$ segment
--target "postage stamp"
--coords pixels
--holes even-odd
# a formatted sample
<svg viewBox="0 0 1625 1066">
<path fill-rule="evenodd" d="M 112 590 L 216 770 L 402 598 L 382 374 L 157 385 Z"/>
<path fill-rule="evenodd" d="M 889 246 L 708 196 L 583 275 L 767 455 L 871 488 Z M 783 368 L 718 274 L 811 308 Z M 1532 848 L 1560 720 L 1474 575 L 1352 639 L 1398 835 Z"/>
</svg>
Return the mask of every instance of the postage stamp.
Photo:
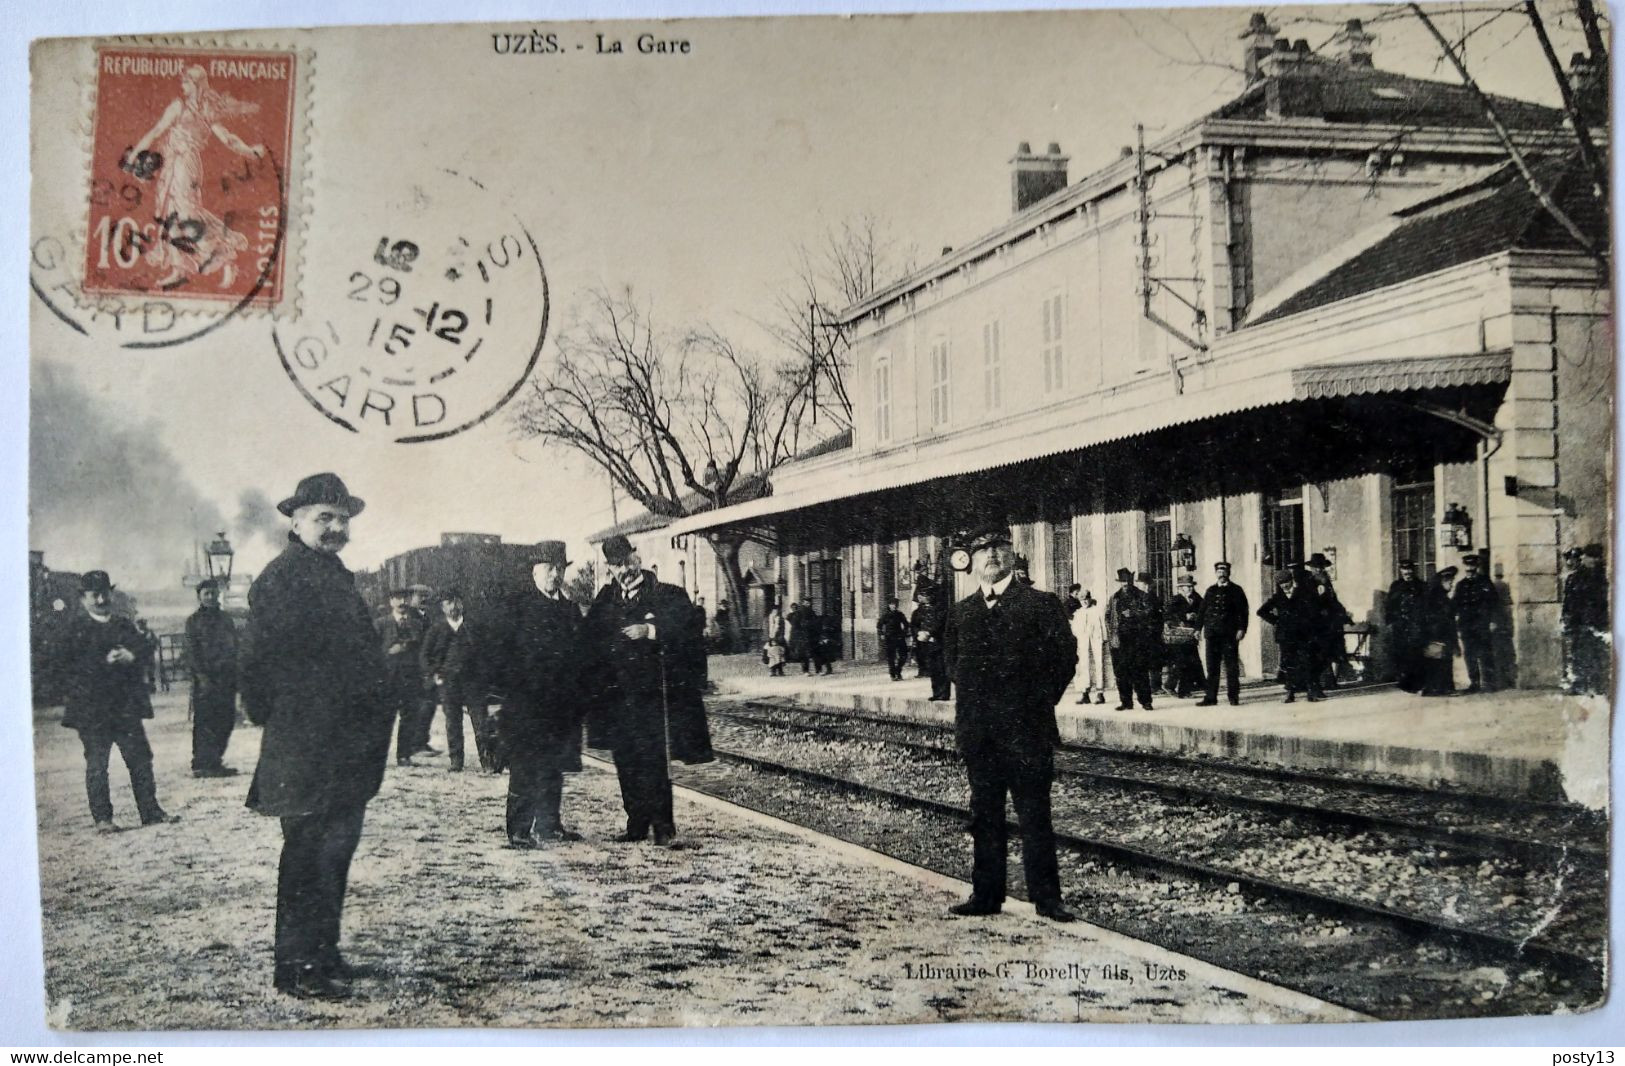
<svg viewBox="0 0 1625 1066">
<path fill-rule="evenodd" d="M 83 285 L 86 294 L 157 295 L 212 302 L 274 306 L 284 297 L 284 263 L 278 254 L 286 221 L 282 167 L 291 154 L 299 57 L 294 53 L 108 48 L 99 50 Z"/>
</svg>

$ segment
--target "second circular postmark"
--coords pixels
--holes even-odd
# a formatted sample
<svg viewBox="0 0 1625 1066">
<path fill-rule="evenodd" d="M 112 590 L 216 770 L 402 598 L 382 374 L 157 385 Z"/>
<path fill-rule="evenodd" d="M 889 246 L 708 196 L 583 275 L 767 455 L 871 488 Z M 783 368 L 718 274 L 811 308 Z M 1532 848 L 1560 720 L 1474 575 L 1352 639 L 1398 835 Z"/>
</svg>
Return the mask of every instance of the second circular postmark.
<svg viewBox="0 0 1625 1066">
<path fill-rule="evenodd" d="M 440 440 L 480 424 L 508 402 L 534 370 L 546 337 L 549 309 L 547 278 L 538 243 L 516 216 L 480 182 L 454 170 L 434 171 L 358 216 L 345 217 L 337 251 L 307 273 L 306 304 L 297 321 L 273 327 L 273 343 L 286 375 L 311 405 L 331 422 L 352 432 L 405 444 Z"/>
</svg>

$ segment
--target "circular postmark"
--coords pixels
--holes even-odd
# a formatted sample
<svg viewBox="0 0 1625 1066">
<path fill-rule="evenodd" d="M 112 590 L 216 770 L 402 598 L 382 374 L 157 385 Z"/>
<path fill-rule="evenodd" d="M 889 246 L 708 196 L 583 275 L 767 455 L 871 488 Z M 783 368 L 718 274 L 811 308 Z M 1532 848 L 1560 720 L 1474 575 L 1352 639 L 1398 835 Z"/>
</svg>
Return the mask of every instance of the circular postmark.
<svg viewBox="0 0 1625 1066">
<path fill-rule="evenodd" d="M 194 340 L 251 311 L 282 310 L 293 280 L 286 275 L 289 210 L 288 160 L 293 152 L 299 82 L 306 66 L 294 51 L 130 45 L 96 47 L 87 181 L 81 198 L 62 200 L 61 233 L 49 228 L 30 245 L 30 283 L 35 296 L 70 330 L 131 349 L 165 348 Z"/>
<path fill-rule="evenodd" d="M 304 398 L 329 421 L 352 432 L 407 444 L 443 439 L 481 423 L 508 402 L 534 370 L 546 336 L 549 307 L 547 278 L 537 243 L 525 226 L 478 181 L 449 169 L 429 173 L 394 198 L 376 200 L 345 219 L 337 252 L 306 273 L 303 311 L 295 322 L 275 324 L 271 336 L 282 367 Z"/>
</svg>

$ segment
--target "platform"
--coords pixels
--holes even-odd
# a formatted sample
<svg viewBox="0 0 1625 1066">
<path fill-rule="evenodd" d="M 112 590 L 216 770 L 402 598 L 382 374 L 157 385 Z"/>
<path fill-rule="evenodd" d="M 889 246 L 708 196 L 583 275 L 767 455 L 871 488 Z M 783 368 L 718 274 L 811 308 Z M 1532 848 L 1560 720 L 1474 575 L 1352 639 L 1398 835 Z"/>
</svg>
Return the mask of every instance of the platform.
<svg viewBox="0 0 1625 1066">
<path fill-rule="evenodd" d="M 35 715 L 35 744 L 49 1020 L 61 1029 L 198 1029 L 542 1027 L 903 1024 L 964 1020 L 1195 1022 L 1344 1021 L 1359 1017 L 1309 997 L 1082 923 L 1062 926 L 1039 919 L 1022 903 L 993 918 L 953 918 L 945 910 L 967 892 L 964 884 L 684 790 L 675 800 L 682 850 L 612 843 L 624 824 L 614 774 L 593 767 L 566 780 L 565 818 L 588 839 L 531 853 L 504 849 L 501 826 L 507 777 L 447 773 L 443 756 L 406 770 L 391 765 L 368 818 L 350 881 L 342 950 L 363 973 L 350 1003 L 315 1004 L 282 998 L 269 987 L 279 824 L 242 807 L 249 777 L 201 780 L 190 778 L 183 687 L 158 698 L 157 718 L 149 724 L 161 800 L 181 823 L 102 836 L 93 832 L 86 808 L 80 746 L 54 709 Z M 260 732 L 240 727 L 226 759 L 247 772 L 255 764 Z M 115 758 L 111 783 L 120 824 L 134 822 L 127 779 Z"/>
<path fill-rule="evenodd" d="M 1064 741 L 1119 748 L 1222 757 L 1293 768 L 1361 772 L 1500 795 L 1569 800 L 1599 810 L 1607 805 L 1610 716 L 1607 700 L 1525 690 L 1431 698 L 1407 694 L 1390 685 L 1333 691 L 1324 702 L 1283 704 L 1280 685 L 1244 685 L 1241 706 L 1197 707 L 1197 698 L 1156 697 L 1151 710 L 1116 711 L 1112 694 L 1106 704 L 1079 705 L 1073 692 L 1057 708 L 1058 725 Z M 786 677 L 770 677 L 756 656 L 712 656 L 710 677 L 720 693 L 785 697 L 802 704 L 860 711 L 916 721 L 952 722 L 953 703 L 929 702 L 929 682 L 915 677 L 911 665 L 902 681 L 892 681 L 881 663 L 836 663 L 834 676 L 803 675 L 795 664 L 786 664 Z"/>
</svg>

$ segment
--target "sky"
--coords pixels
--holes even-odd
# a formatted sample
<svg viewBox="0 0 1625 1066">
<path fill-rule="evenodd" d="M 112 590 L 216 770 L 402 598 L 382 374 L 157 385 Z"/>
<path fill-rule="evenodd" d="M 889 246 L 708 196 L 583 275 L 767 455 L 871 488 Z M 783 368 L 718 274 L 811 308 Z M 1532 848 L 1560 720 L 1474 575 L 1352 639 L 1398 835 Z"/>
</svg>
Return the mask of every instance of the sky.
<svg viewBox="0 0 1625 1066">
<path fill-rule="evenodd" d="M 1241 90 L 1236 64 L 1248 8 L 746 20 L 580 26 L 508 22 L 502 29 L 554 31 L 591 43 L 598 31 L 630 42 L 639 28 L 693 41 L 690 57 L 495 57 L 487 27 L 399 29 L 386 38 L 346 29 L 316 39 L 303 225 L 301 323 L 310 324 L 332 309 L 359 235 L 352 219 L 391 197 L 404 198 L 420 170 L 452 166 L 481 179 L 492 195 L 470 212 L 512 213 L 539 241 L 552 300 L 542 367 L 585 290 L 629 286 L 668 329 L 711 323 L 748 349 L 773 351 L 759 324 L 791 277 L 794 246 L 863 211 L 882 219 L 899 244 L 930 254 L 996 227 L 1009 213 L 1008 161 L 1020 141 L 1061 144 L 1074 182 L 1113 160 L 1143 121 L 1151 138 L 1178 128 Z M 273 506 L 310 472 L 336 470 L 368 504 L 345 560 L 358 569 L 456 530 L 495 533 L 515 542 L 559 537 L 577 544 L 612 520 L 608 481 L 577 456 L 516 438 L 504 413 L 448 440 L 412 445 L 352 435 L 322 418 L 286 380 L 271 340 L 272 323 L 252 315 L 163 353 L 134 353 L 70 332 L 36 299 L 31 305 L 30 543 L 58 570 L 108 569 L 130 589 L 175 587 L 195 541 L 224 528 L 239 545 L 238 572 L 256 572 L 280 546 L 282 526 Z M 35 234 L 79 218 L 71 92 L 62 110 L 35 113 Z M 1475 36 L 1469 58 L 1489 91 L 1555 103 L 1555 93 L 1533 38 L 1510 19 Z M 1420 26 L 1386 21 L 1377 28 L 1376 65 L 1425 77 L 1450 78 Z M 1366 4 L 1268 11 L 1283 35 L 1324 44 L 1342 18 L 1375 13 Z M 1573 32 L 1558 26 L 1560 53 L 1573 51 Z"/>
</svg>

